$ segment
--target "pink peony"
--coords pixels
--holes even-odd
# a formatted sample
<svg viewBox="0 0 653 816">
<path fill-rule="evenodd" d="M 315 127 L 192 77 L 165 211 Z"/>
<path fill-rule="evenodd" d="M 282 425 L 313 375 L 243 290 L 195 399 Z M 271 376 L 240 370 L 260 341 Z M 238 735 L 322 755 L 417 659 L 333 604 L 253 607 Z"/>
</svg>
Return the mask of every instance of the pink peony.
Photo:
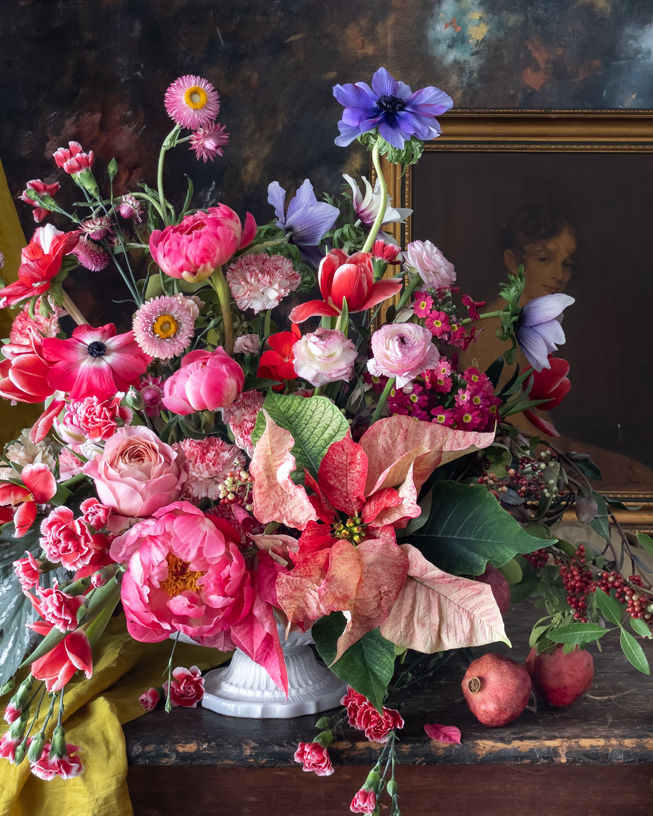
<svg viewBox="0 0 653 816">
<path fill-rule="evenodd" d="M 237 337 L 234 342 L 234 353 L 253 354 L 258 354 L 260 350 L 261 344 L 258 335 L 250 333 L 243 335 Z"/>
<path fill-rule="evenodd" d="M 228 424 L 234 436 L 235 444 L 242 449 L 251 457 L 253 453 L 252 433 L 254 429 L 258 413 L 262 407 L 265 399 L 262 393 L 258 391 L 247 391 L 242 394 L 228 407 L 223 410 L 224 423 Z"/>
<path fill-rule="evenodd" d="M 185 489 L 185 494 L 196 499 L 207 498 L 214 500 L 219 498 L 219 484 L 224 482 L 228 473 L 233 470 L 240 471 L 245 465 L 245 458 L 237 446 L 228 443 L 216 437 L 208 437 L 200 440 L 186 439 L 174 445 L 175 450 L 180 450 L 185 457 L 189 476 Z"/>
<path fill-rule="evenodd" d="M 161 692 L 156 688 L 151 687 L 147 691 L 140 695 L 139 700 L 140 704 L 147 713 L 155 710 L 161 699 Z"/>
<path fill-rule="evenodd" d="M 328 776 L 335 773 L 327 749 L 319 743 L 315 742 L 310 743 L 300 742 L 294 756 L 295 761 L 302 764 L 302 770 L 306 772 L 313 772 L 320 776 Z"/>
<path fill-rule="evenodd" d="M 187 415 L 197 411 L 208 410 L 212 411 L 229 406 L 242 391 L 245 377 L 242 368 L 227 354 L 221 346 L 213 352 L 198 350 L 186 354 L 182 360 L 180 369 L 165 381 L 163 403 L 167 409 L 177 414 Z"/>
<path fill-rule="evenodd" d="M 56 508 L 42 521 L 40 529 L 41 533 L 40 543 L 49 560 L 54 563 L 60 562 L 66 569 L 77 569 L 90 561 L 93 553 L 93 542 L 89 529 L 82 519 L 75 519 L 73 512 L 69 507 L 61 506 Z"/>
<path fill-rule="evenodd" d="M 41 198 L 52 197 L 60 190 L 60 184 L 56 182 L 48 184 L 39 179 L 35 179 L 27 182 L 26 187 L 20 197 L 21 200 L 34 208 L 33 215 L 35 223 L 39 223 L 48 215 L 49 211 L 39 205 L 38 202 L 28 197 L 27 193 L 31 190 L 35 191 Z"/>
<path fill-rule="evenodd" d="M 431 289 L 439 289 L 452 286 L 455 282 L 456 278 L 454 267 L 444 256 L 440 250 L 429 240 L 425 241 L 412 241 L 407 247 L 405 254 L 407 265 L 415 269 L 427 287 Z"/>
<path fill-rule="evenodd" d="M 28 596 L 43 619 L 58 629 L 63 632 L 74 631 L 77 627 L 77 612 L 83 604 L 85 599 L 83 595 L 71 596 L 55 587 L 55 588 L 37 589 L 38 601 L 30 593 Z"/>
<path fill-rule="evenodd" d="M 421 374 L 427 369 L 434 368 L 439 360 L 439 353 L 432 341 L 431 333 L 424 327 L 411 323 L 385 324 L 372 335 L 371 345 L 373 357 L 367 364 L 368 370 L 372 376 L 396 377 L 396 387 L 402 387 Z"/>
<path fill-rule="evenodd" d="M 153 431 L 142 426 L 120 428 L 106 444 L 103 453 L 98 455 L 84 467 L 84 473 L 94 479 L 100 501 L 120 515 L 130 517 L 147 517 L 163 506 L 175 501 L 181 496 L 187 477 L 183 456 L 159 439 Z"/>
<path fill-rule="evenodd" d="M 218 268 L 231 258 L 235 251 L 248 245 L 253 239 L 256 233 L 256 224 L 252 216 L 248 213 L 246 218 L 244 230 L 237 214 L 225 205 L 221 204 L 217 207 L 210 207 L 207 212 L 198 212 L 183 219 L 180 224 L 153 231 L 150 237 L 150 250 L 153 258 L 163 272 L 170 277 L 183 279 L 190 282 L 198 282 L 206 279 Z"/>
<path fill-rule="evenodd" d="M 226 276 L 234 300 L 240 310 L 252 309 L 256 315 L 261 311 L 275 308 L 287 295 L 296 290 L 301 282 L 301 275 L 295 270 L 291 261 L 280 255 L 270 256 L 264 253 L 245 255 L 230 266 Z"/>
<path fill-rule="evenodd" d="M 20 583 L 23 592 L 28 592 L 39 584 L 40 568 L 43 561 L 35 559 L 31 552 L 26 552 L 26 557 L 13 562 L 14 572 Z"/>
<path fill-rule="evenodd" d="M 168 685 L 171 703 L 175 706 L 195 708 L 202 699 L 204 695 L 204 680 L 197 666 L 192 666 L 190 669 L 182 667 L 176 668 L 172 673 L 173 679 L 170 684 L 166 681 L 163 687 L 166 694 L 168 694 Z"/>
<path fill-rule="evenodd" d="M 341 381 L 348 382 L 353 376 L 357 352 L 353 342 L 347 339 L 342 331 L 318 328 L 315 332 L 305 335 L 293 345 L 294 361 L 294 367 L 297 375 L 317 387 L 333 382 Z"/>
<path fill-rule="evenodd" d="M 350 812 L 357 813 L 367 814 L 371 816 L 374 812 L 376 808 L 377 799 L 375 791 L 362 788 L 355 795 L 350 806 Z"/>
<path fill-rule="evenodd" d="M 139 523 L 112 543 L 111 555 L 116 560 L 130 559 L 121 585 L 121 597 L 127 620 L 128 631 L 134 639 L 145 642 L 157 642 L 167 639 L 172 632 L 178 631 L 193 637 L 203 637 L 215 635 L 238 623 L 249 613 L 253 600 L 253 592 L 245 562 L 236 543 L 226 541 L 222 531 L 197 507 L 183 501 L 174 503 L 156 512 L 154 517 Z"/>
<path fill-rule="evenodd" d="M 58 430 L 64 441 L 68 441 L 67 430 L 66 426 L 71 426 L 71 441 L 74 445 L 80 433 L 87 439 L 96 441 L 109 439 L 116 431 L 120 425 L 127 425 L 131 423 L 134 413 L 128 408 L 121 405 L 122 394 L 118 394 L 111 399 L 99 399 L 95 396 L 90 396 L 80 400 L 72 400 L 67 406 L 62 422 L 58 424 Z"/>
<path fill-rule="evenodd" d="M 83 770 L 82 762 L 76 754 L 79 750 L 77 746 L 70 744 L 66 744 L 66 753 L 62 756 L 51 756 L 52 743 L 48 742 L 43 747 L 41 757 L 35 762 L 31 763 L 31 772 L 40 779 L 47 781 L 53 780 L 57 775 L 63 779 L 70 779 L 80 775 Z"/>
<path fill-rule="evenodd" d="M 113 323 L 97 328 L 86 325 L 77 326 L 69 339 L 46 338 L 43 342 L 43 355 L 52 365 L 48 374 L 48 383 L 53 389 L 65 391 L 71 399 L 82 399 L 88 396 L 95 396 L 101 399 L 112 397 L 118 392 L 126 392 L 131 384 L 136 384 L 147 369 L 150 360 L 135 343 L 132 331 L 118 335 Z"/>
</svg>

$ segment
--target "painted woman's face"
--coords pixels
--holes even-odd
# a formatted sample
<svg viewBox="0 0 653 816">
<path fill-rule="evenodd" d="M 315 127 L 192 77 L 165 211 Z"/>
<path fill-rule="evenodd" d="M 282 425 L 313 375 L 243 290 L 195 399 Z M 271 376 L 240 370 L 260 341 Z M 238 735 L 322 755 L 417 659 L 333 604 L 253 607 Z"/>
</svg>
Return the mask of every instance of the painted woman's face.
<svg viewBox="0 0 653 816">
<path fill-rule="evenodd" d="M 504 252 L 504 261 L 511 272 L 516 273 L 520 264 L 524 266 L 525 283 L 524 300 L 528 301 L 544 295 L 563 292 L 567 287 L 573 271 L 577 244 L 574 230 L 568 224 L 560 232 L 550 240 L 525 245 L 522 258 L 518 261 L 511 249 Z"/>
</svg>

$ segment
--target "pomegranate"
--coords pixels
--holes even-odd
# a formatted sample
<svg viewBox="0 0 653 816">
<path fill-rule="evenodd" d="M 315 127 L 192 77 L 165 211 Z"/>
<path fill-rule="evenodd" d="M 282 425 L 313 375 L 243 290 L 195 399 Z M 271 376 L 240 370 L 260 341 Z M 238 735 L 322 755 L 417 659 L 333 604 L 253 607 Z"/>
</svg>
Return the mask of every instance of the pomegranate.
<svg viewBox="0 0 653 816">
<path fill-rule="evenodd" d="M 504 726 L 518 717 L 527 705 L 531 689 L 531 679 L 524 665 L 502 655 L 488 653 L 471 663 L 462 681 L 462 688 L 468 707 L 481 723 L 493 727 Z"/>
<path fill-rule="evenodd" d="M 594 667 L 592 655 L 586 650 L 575 649 L 568 654 L 564 654 L 562 645 L 558 645 L 552 653 L 537 654 L 536 649 L 532 649 L 526 661 L 526 667 L 531 677 L 535 692 L 548 704 L 555 707 L 565 707 L 570 705 L 587 691 L 593 683 Z"/>
<path fill-rule="evenodd" d="M 510 602 L 510 586 L 504 575 L 497 569 L 488 563 L 485 572 L 476 578 L 476 580 L 487 584 L 491 587 L 496 602 L 502 615 L 507 609 Z"/>
</svg>

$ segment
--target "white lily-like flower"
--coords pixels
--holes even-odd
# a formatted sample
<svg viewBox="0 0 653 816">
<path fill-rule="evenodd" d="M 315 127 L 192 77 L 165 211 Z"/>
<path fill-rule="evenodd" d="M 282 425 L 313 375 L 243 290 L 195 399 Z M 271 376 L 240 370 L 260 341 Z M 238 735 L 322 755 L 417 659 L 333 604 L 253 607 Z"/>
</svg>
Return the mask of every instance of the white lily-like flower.
<svg viewBox="0 0 653 816">
<path fill-rule="evenodd" d="M 355 179 L 347 174 L 342 175 L 352 190 L 352 203 L 357 216 L 365 226 L 371 226 L 374 222 L 381 206 L 381 196 L 380 179 L 377 178 L 374 191 L 369 181 L 365 176 L 361 177 L 364 187 L 364 192 L 361 191 Z M 406 218 L 412 214 L 412 209 L 406 208 L 395 208 L 391 206 L 391 199 L 388 199 L 383 224 L 399 222 L 403 223 Z"/>
</svg>

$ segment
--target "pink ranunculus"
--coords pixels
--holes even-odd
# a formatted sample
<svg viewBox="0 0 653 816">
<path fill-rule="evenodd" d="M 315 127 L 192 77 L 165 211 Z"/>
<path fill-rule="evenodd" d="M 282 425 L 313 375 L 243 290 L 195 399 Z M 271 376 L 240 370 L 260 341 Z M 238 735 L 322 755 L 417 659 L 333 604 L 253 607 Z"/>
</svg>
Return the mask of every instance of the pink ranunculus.
<svg viewBox="0 0 653 816">
<path fill-rule="evenodd" d="M 357 813 L 366 814 L 369 816 L 375 812 L 377 800 L 376 793 L 372 790 L 366 790 L 362 787 L 355 795 L 350 806 L 350 812 Z"/>
<path fill-rule="evenodd" d="M 93 395 L 101 400 L 112 398 L 119 392 L 128 392 L 129 386 L 138 384 L 141 375 L 146 372 L 150 359 L 140 348 L 134 339 L 133 332 L 117 334 L 114 323 L 95 328 L 84 324 L 75 328 L 70 339 L 46 338 L 43 342 L 43 356 L 52 364 L 48 376 L 48 383 L 53 389 L 65 391 L 73 401 Z"/>
<path fill-rule="evenodd" d="M 121 427 L 107 442 L 103 452 L 87 463 L 83 472 L 94 479 L 97 493 L 100 501 L 120 515 L 130 517 L 147 517 L 163 506 L 175 501 L 181 496 L 187 477 L 184 458 L 182 454 L 160 440 L 154 432 L 142 426 Z"/>
<path fill-rule="evenodd" d="M 28 592 L 39 584 L 40 568 L 43 561 L 35 559 L 31 552 L 26 552 L 26 557 L 13 562 L 14 572 L 20 583 L 23 592 Z"/>
<path fill-rule="evenodd" d="M 31 666 L 31 674 L 38 680 L 44 681 L 48 692 L 60 691 L 71 679 L 78 670 L 84 671 L 87 679 L 91 677 L 93 672 L 92 654 L 89 640 L 85 632 L 81 630 L 77 630 L 66 635 L 50 652 L 34 661 Z"/>
<path fill-rule="evenodd" d="M 431 333 L 424 327 L 411 323 L 385 324 L 372 335 L 371 343 L 373 358 L 368 361 L 367 368 L 372 376 L 396 377 L 396 385 L 401 388 L 427 369 L 435 368 L 439 359 L 439 353 L 432 341 Z"/>
<path fill-rule="evenodd" d="M 140 695 L 139 702 L 143 709 L 147 712 L 154 711 L 162 698 L 159 689 L 152 687 Z"/>
<path fill-rule="evenodd" d="M 313 772 L 320 776 L 328 776 L 335 773 L 327 749 L 319 743 L 315 742 L 308 743 L 300 742 L 294 756 L 295 761 L 302 764 L 302 770 L 306 772 Z"/>
<path fill-rule="evenodd" d="M 58 776 L 64 779 L 70 779 L 80 775 L 83 770 L 82 762 L 76 754 L 79 750 L 77 746 L 70 744 L 66 744 L 66 753 L 62 756 L 50 756 L 52 746 L 50 742 L 46 742 L 43 747 L 41 757 L 35 762 L 31 763 L 31 772 L 39 778 L 46 781 L 50 781 Z"/>
<path fill-rule="evenodd" d="M 72 596 L 60 590 L 56 586 L 52 588 L 37 588 L 38 600 L 29 592 L 28 596 L 34 606 L 44 620 L 63 632 L 74 631 L 77 627 L 77 612 L 83 604 L 85 599 L 83 595 Z"/>
<path fill-rule="evenodd" d="M 182 360 L 180 369 L 165 381 L 163 403 L 168 410 L 181 415 L 187 415 L 197 411 L 208 410 L 212 411 L 229 406 L 242 391 L 245 377 L 242 368 L 226 353 L 222 347 L 218 347 L 214 352 L 199 350 L 186 354 Z"/>
<path fill-rule="evenodd" d="M 349 382 L 353 375 L 357 352 L 353 342 L 347 339 L 343 332 L 319 327 L 315 332 L 305 335 L 293 345 L 294 361 L 294 367 L 298 376 L 306 380 L 316 387 L 339 381 Z"/>
<path fill-rule="evenodd" d="M 169 692 L 171 701 L 173 706 L 188 707 L 195 708 L 202 699 L 204 695 L 204 680 L 197 666 L 192 666 L 190 669 L 182 667 L 176 668 L 172 673 L 173 678 L 170 684 Z M 165 693 L 168 694 L 168 682 L 166 681 L 163 686 Z"/>
<path fill-rule="evenodd" d="M 428 288 L 437 289 L 449 287 L 455 283 L 456 277 L 454 266 L 446 259 L 442 253 L 432 242 L 413 241 L 407 247 L 405 254 L 407 265 L 415 269 Z"/>
<path fill-rule="evenodd" d="M 128 568 L 123 577 L 121 595 L 129 632 L 134 639 L 145 642 L 160 642 L 177 630 L 192 637 L 210 637 L 228 629 L 238 623 L 249 613 L 253 600 L 250 576 L 238 546 L 225 538 L 224 534 L 201 510 L 186 501 L 174 503 L 157 511 L 152 518 L 140 522 L 112 543 L 111 554 L 115 561 L 129 559 Z"/>
<path fill-rule="evenodd" d="M 200 212 L 187 216 L 177 225 L 171 225 L 162 230 L 154 230 L 150 237 L 150 250 L 153 258 L 162 271 L 168 276 L 194 282 L 205 280 L 219 267 L 229 260 L 237 250 L 246 246 L 252 241 L 256 233 L 256 225 L 252 216 L 248 213 L 246 218 L 244 230 L 237 214 L 225 205 L 221 204 L 216 207 L 209 208 L 207 212 Z"/>
<path fill-rule="evenodd" d="M 78 569 L 89 562 L 93 554 L 94 549 L 92 537 L 89 529 L 82 519 L 75 519 L 73 512 L 70 508 L 63 506 L 58 506 L 41 523 L 41 536 L 40 543 L 49 560 L 54 563 L 60 562 L 66 569 Z"/>
</svg>

